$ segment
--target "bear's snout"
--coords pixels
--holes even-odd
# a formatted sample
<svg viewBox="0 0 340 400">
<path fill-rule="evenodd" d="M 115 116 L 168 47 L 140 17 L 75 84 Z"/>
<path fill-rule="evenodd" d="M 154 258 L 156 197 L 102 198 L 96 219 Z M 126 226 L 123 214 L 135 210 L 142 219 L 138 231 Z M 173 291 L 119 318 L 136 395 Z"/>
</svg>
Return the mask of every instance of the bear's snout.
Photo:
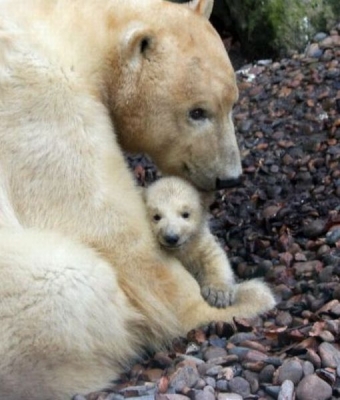
<svg viewBox="0 0 340 400">
<path fill-rule="evenodd" d="M 221 179 L 217 178 L 216 181 L 216 190 L 218 190 L 240 186 L 242 182 L 242 176 L 237 177 L 239 178 Z"/>
<path fill-rule="evenodd" d="M 175 234 L 168 234 L 164 236 L 164 241 L 165 241 L 167 245 L 172 246 L 176 246 L 178 244 L 179 240 L 179 235 Z"/>
</svg>

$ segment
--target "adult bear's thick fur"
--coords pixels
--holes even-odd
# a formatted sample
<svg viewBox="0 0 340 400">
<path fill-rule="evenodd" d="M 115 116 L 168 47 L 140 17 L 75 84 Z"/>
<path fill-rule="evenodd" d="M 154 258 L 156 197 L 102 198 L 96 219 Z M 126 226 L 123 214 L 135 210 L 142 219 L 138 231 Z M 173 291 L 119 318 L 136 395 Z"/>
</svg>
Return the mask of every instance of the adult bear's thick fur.
<svg viewBox="0 0 340 400">
<path fill-rule="evenodd" d="M 238 286 L 234 305 L 224 309 L 211 308 L 202 298 L 197 283 L 178 261 L 161 252 L 151 233 L 142 198 L 124 161 L 122 149 L 148 153 L 163 171 L 184 177 L 203 190 L 210 190 L 240 176 L 241 166 L 231 118 L 232 105 L 237 99 L 237 90 L 233 71 L 220 39 L 204 16 L 211 12 L 212 0 L 194 0 L 189 7 L 159 0 L 0 0 L 0 400 L 66 400 L 77 392 L 85 392 L 102 388 L 145 346 L 156 347 L 197 326 L 213 320 L 230 321 L 234 316 L 251 317 L 271 308 L 275 304 L 270 290 L 261 282 L 249 281 Z"/>
</svg>

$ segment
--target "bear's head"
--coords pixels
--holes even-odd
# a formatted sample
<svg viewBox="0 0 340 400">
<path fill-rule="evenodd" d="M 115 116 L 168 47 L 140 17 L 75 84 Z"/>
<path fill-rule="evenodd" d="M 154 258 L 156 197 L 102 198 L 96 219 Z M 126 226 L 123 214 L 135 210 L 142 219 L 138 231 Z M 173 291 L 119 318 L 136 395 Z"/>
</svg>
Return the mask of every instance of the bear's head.
<svg viewBox="0 0 340 400">
<path fill-rule="evenodd" d="M 113 30 L 117 44 L 113 57 L 107 64 L 115 67 L 107 70 L 107 78 L 110 89 L 108 100 L 117 132 L 119 142 L 126 151 L 147 153 L 164 173 L 184 177 L 201 190 L 208 191 L 231 186 L 238 182 L 242 172 L 240 157 L 232 120 L 232 109 L 239 96 L 233 69 L 221 39 L 208 21 L 214 0 L 194 0 L 184 5 L 175 4 L 161 0 L 144 0 L 135 3 L 133 12 L 127 10 L 124 25 L 112 16 Z"/>
<path fill-rule="evenodd" d="M 176 250 L 182 248 L 202 231 L 202 226 L 206 220 L 206 216 L 202 202 L 199 193 L 187 182 L 177 177 L 170 176 L 160 179 L 144 190 L 143 194 L 152 230 L 156 238 L 162 247 L 172 250 Z"/>
</svg>

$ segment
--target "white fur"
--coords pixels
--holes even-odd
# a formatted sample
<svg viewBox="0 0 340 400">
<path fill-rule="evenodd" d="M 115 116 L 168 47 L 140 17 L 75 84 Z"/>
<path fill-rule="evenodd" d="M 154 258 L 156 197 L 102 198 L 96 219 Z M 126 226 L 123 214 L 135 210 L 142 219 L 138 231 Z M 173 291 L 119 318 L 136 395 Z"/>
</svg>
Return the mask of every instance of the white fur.
<svg viewBox="0 0 340 400">
<path fill-rule="evenodd" d="M 209 229 L 207 216 L 199 192 L 186 181 L 177 177 L 165 177 L 155 182 L 145 190 L 144 196 L 152 231 L 163 249 L 180 260 L 185 267 L 197 280 L 200 285 L 202 295 L 209 304 L 216 307 L 224 307 L 233 303 L 234 299 L 235 281 L 233 272 L 225 253 Z M 176 237 L 176 242 L 170 243 Z"/>
<path fill-rule="evenodd" d="M 125 364 L 146 347 L 158 347 L 190 329 L 215 319 L 230 321 L 235 316 L 252 317 L 275 305 L 270 289 L 258 282 L 248 282 L 238 287 L 234 305 L 222 311 L 211 307 L 201 298 L 198 284 L 177 260 L 160 251 L 150 229 L 143 201 L 123 158 L 122 149 L 148 152 L 164 171 L 183 175 L 205 190 L 213 189 L 217 178 L 236 178 L 241 171 L 239 154 L 229 114 L 237 95 L 234 73 L 220 40 L 202 14 L 208 8 L 198 1 L 194 13 L 186 7 L 159 0 L 0 0 L 0 355 L 0 400 L 66 400 L 76 393 L 99 389 L 117 376 Z M 188 118 L 188 111 L 197 106 L 209 109 L 209 118 L 195 123 Z M 141 44 L 146 38 L 148 44 L 141 53 Z"/>
</svg>

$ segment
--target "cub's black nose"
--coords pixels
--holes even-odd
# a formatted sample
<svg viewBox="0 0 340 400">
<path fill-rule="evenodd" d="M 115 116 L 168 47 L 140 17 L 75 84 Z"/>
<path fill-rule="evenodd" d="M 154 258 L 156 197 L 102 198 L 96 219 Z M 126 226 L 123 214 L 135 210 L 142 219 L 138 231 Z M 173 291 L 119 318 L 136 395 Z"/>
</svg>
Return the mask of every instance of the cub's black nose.
<svg viewBox="0 0 340 400">
<path fill-rule="evenodd" d="M 173 246 L 177 244 L 179 240 L 179 236 L 175 234 L 170 234 L 172 235 L 166 235 L 164 238 L 165 242 L 170 245 Z"/>
<path fill-rule="evenodd" d="M 235 187 L 235 186 L 239 186 L 242 182 L 242 178 L 241 176 L 237 178 L 225 179 L 221 179 L 217 178 L 216 181 L 216 190 L 218 190 Z"/>
</svg>

